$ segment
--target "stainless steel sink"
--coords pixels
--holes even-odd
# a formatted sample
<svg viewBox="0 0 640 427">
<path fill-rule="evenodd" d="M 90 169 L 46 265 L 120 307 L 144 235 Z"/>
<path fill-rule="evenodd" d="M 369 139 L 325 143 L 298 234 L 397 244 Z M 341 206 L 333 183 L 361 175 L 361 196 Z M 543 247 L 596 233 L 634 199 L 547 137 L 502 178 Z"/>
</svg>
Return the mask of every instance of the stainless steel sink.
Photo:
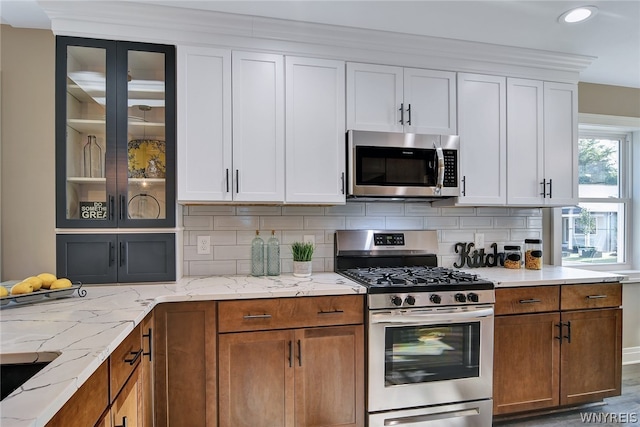
<svg viewBox="0 0 640 427">
<path fill-rule="evenodd" d="M 0 354 L 0 400 L 4 400 L 8 396 L 60 355 L 58 352 L 40 352 L 36 353 L 20 353 Z"/>
</svg>

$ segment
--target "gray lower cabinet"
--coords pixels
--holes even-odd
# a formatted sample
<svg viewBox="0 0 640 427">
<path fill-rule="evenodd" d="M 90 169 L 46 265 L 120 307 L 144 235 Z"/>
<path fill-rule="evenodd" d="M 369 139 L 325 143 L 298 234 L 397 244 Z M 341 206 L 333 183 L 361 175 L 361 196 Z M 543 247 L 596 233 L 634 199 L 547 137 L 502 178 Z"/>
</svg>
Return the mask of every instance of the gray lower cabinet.
<svg viewBox="0 0 640 427">
<path fill-rule="evenodd" d="M 151 234 L 57 234 L 57 276 L 84 283 L 146 282 L 165 281 L 174 281 L 176 277 L 175 233 L 154 233 Z"/>
</svg>

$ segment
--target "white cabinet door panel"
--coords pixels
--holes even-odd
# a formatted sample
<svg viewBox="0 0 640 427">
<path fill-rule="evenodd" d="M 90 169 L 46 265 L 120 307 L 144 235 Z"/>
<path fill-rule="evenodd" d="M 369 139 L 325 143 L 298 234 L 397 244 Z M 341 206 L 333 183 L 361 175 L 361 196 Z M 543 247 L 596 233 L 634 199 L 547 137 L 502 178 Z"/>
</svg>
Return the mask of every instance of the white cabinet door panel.
<svg viewBox="0 0 640 427">
<path fill-rule="evenodd" d="M 403 132 L 403 125 L 400 121 L 401 117 L 400 107 L 403 102 L 403 69 L 399 67 L 374 65 L 370 64 L 347 63 L 347 129 L 377 131 Z"/>
<path fill-rule="evenodd" d="M 232 59 L 233 133 L 233 183 L 234 201 L 257 201 L 280 202 L 284 201 L 284 82 L 283 57 L 279 55 L 233 51 Z"/>
<path fill-rule="evenodd" d="M 177 131 L 178 135 L 177 146 L 177 198 L 179 202 L 216 201 L 231 200 L 231 193 L 228 189 L 227 173 L 231 168 L 231 54 L 230 50 L 180 46 L 177 50 Z"/>
<path fill-rule="evenodd" d="M 461 73 L 458 77 L 458 123 L 460 139 L 460 167 L 464 194 L 457 199 L 459 204 L 482 206 L 487 205 L 501 205 L 506 203 L 506 78 L 493 76 Z"/>
<path fill-rule="evenodd" d="M 508 78 L 507 83 L 507 203 L 511 205 L 540 206 L 543 201 L 542 193 L 543 189 L 541 185 L 544 175 L 543 140 L 543 82 L 532 80 L 514 79 Z"/>
<path fill-rule="evenodd" d="M 405 68 L 404 73 L 404 88 L 405 128 L 406 132 L 426 134 L 442 134 L 453 135 L 457 134 L 456 89 L 456 73 L 432 70 Z"/>
<path fill-rule="evenodd" d="M 345 203 L 344 181 L 345 165 L 345 65 L 343 61 L 338 61 L 307 58 L 286 57 L 286 203 Z"/>
</svg>

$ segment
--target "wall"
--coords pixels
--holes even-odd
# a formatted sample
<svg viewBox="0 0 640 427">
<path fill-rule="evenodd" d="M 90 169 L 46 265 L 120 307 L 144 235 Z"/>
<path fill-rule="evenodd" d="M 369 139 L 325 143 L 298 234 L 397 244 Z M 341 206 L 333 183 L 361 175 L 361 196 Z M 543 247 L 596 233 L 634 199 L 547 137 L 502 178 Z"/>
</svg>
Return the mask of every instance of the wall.
<svg viewBox="0 0 640 427">
<path fill-rule="evenodd" d="M 54 100 L 55 40 L 51 30 L 18 29 L 5 25 L 0 25 L 1 112 L 1 165 L 0 176 L 2 202 L 1 207 L 1 280 L 18 279 L 42 272 L 55 272 L 55 193 Z"/>
<path fill-rule="evenodd" d="M 426 203 L 373 203 L 349 202 L 345 205 L 330 207 L 308 206 L 183 206 L 183 220 L 185 229 L 183 274 L 187 275 L 246 274 L 250 273 L 250 245 L 257 228 L 265 241 L 274 229 L 281 243 L 282 272 L 292 272 L 292 260 L 290 244 L 306 235 L 314 235 L 317 249 L 313 261 L 313 271 L 333 271 L 334 233 L 336 229 L 429 229 L 438 230 L 439 252 L 439 265 L 449 267 L 460 259 L 453 249 L 456 242 L 474 242 L 474 232 L 484 233 L 486 253 L 491 243 L 497 242 L 499 252 L 505 244 L 521 244 L 525 238 L 540 238 L 542 231 L 542 209 L 493 208 L 435 208 Z M 210 235 L 212 244 L 211 255 L 196 255 L 196 243 L 198 235 Z"/>
<path fill-rule="evenodd" d="M 628 117 L 640 117 L 640 88 L 634 88 L 586 83 L 579 83 L 578 89 L 579 95 L 579 113 L 599 114 Z"/>
</svg>

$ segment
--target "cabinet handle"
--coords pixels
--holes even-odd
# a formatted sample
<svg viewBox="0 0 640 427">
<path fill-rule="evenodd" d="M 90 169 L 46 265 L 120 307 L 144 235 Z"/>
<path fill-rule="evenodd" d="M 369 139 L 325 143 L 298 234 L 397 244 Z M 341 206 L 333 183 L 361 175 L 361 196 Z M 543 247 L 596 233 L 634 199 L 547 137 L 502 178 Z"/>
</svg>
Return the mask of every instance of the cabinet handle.
<svg viewBox="0 0 640 427">
<path fill-rule="evenodd" d="M 127 421 L 127 417 L 125 416 L 123 416 L 122 421 L 122 425 L 116 426 L 114 427 L 127 427 L 128 425 Z"/>
<path fill-rule="evenodd" d="M 404 105 L 402 102 L 399 110 L 401 113 L 401 117 L 399 123 L 403 125 L 404 123 Z"/>
<path fill-rule="evenodd" d="M 124 242 L 121 242 L 120 245 L 120 260 L 119 264 L 121 267 L 125 266 L 126 262 L 126 246 Z"/>
<path fill-rule="evenodd" d="M 112 243 L 114 242 L 109 242 L 109 266 L 112 266 L 115 262 L 115 245 Z"/>
<path fill-rule="evenodd" d="M 293 358 L 292 351 L 293 346 L 292 345 L 292 340 L 288 341 L 289 353 L 288 359 L 289 363 L 289 367 L 292 367 L 293 365 Z"/>
<path fill-rule="evenodd" d="M 272 315 L 268 314 L 261 314 L 257 315 L 244 315 L 243 318 L 246 319 L 267 319 L 272 317 Z"/>
<path fill-rule="evenodd" d="M 236 169 L 236 192 L 238 195 L 239 191 L 239 171 L 240 170 Z"/>
<path fill-rule="evenodd" d="M 562 337 L 567 338 L 567 343 L 571 343 L 571 322 L 569 321 L 565 324 L 567 327 L 567 335 L 566 335 Z"/>
<path fill-rule="evenodd" d="M 590 295 L 585 298 L 590 299 L 601 299 L 606 298 L 609 296 L 607 295 Z"/>
<path fill-rule="evenodd" d="M 549 179 L 548 186 L 549 184 L 549 191 L 548 196 L 549 194 L 549 198 L 552 198 L 552 179 Z"/>
<path fill-rule="evenodd" d="M 227 167 L 226 172 L 226 191 L 228 194 L 229 190 L 229 170 Z"/>
<path fill-rule="evenodd" d="M 130 355 L 134 355 L 134 357 L 130 359 L 124 359 L 124 362 L 128 363 L 132 366 L 134 365 L 143 353 L 143 349 L 142 348 L 136 352 L 131 351 L 130 354 Z"/>
<path fill-rule="evenodd" d="M 542 301 L 539 299 L 522 299 L 524 300 L 519 300 L 519 303 L 521 304 L 534 303 L 538 303 Z"/>
<path fill-rule="evenodd" d="M 410 125 L 411 125 L 411 104 L 409 104 L 408 107 L 407 111 L 408 113 L 408 119 L 407 124 Z"/>
<path fill-rule="evenodd" d="M 345 194 L 345 174 L 343 171 L 341 174 L 341 193 L 344 194 Z"/>
<path fill-rule="evenodd" d="M 108 199 L 109 201 L 109 220 L 113 220 L 114 218 L 115 202 L 114 197 L 113 195 L 109 195 Z"/>
<path fill-rule="evenodd" d="M 119 217 L 120 220 L 124 220 L 126 217 L 126 211 L 125 213 L 126 205 L 125 195 L 120 195 Z"/>
<path fill-rule="evenodd" d="M 299 366 L 302 366 L 301 355 L 301 341 L 299 340 L 297 340 L 298 358 Z"/>
<path fill-rule="evenodd" d="M 337 309 L 330 311 L 326 311 L 322 310 L 317 312 L 318 315 L 337 314 L 341 314 L 345 312 L 342 310 L 338 310 Z"/>
<path fill-rule="evenodd" d="M 539 194 L 543 196 L 543 198 L 546 198 L 546 179 L 542 179 L 544 180 L 539 184 L 542 186 L 542 190 L 543 192 Z"/>
<path fill-rule="evenodd" d="M 466 196 L 466 176 L 463 176 L 462 181 L 462 196 Z"/>
<path fill-rule="evenodd" d="M 150 327 L 147 334 L 142 334 L 143 338 L 148 338 L 148 345 L 149 351 L 145 353 L 144 351 L 142 354 L 143 356 L 147 356 L 149 357 L 149 361 L 152 361 L 152 330 Z"/>
<path fill-rule="evenodd" d="M 559 336 L 554 336 L 554 339 L 558 339 L 558 340 L 562 341 L 563 337 L 562 338 L 562 333 L 563 323 L 561 322 L 560 323 L 553 325 L 558 328 L 559 328 Z"/>
</svg>

